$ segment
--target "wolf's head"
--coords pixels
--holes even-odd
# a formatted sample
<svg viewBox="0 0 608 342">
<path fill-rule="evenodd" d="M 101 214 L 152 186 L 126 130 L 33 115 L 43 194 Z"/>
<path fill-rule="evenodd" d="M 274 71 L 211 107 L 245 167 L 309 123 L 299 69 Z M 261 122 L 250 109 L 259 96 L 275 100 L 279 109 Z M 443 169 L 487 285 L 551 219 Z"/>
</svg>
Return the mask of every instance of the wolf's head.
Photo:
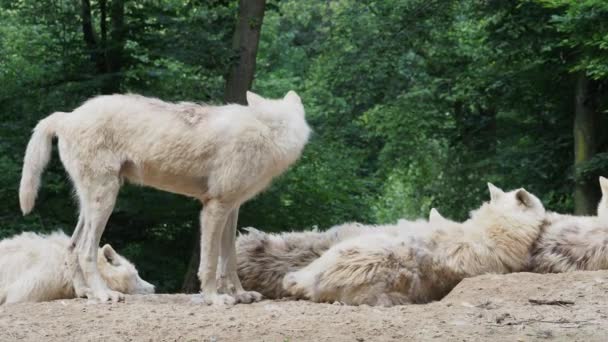
<svg viewBox="0 0 608 342">
<path fill-rule="evenodd" d="M 491 199 L 489 203 L 489 207 L 502 213 L 522 217 L 527 217 L 536 219 L 544 217 L 545 212 L 544 206 L 541 201 L 535 196 L 522 188 L 508 192 L 505 192 L 499 188 L 490 183 L 488 183 L 489 190 Z"/>
<path fill-rule="evenodd" d="M 291 90 L 281 99 L 268 99 L 249 91 L 247 91 L 246 95 L 248 106 L 257 113 L 267 117 L 273 117 L 280 118 L 287 115 L 291 115 L 303 118 L 305 115 L 304 107 L 300 98 L 296 92 Z"/>
<path fill-rule="evenodd" d="M 488 183 L 491 200 L 485 203 L 478 209 L 471 213 L 471 217 L 466 223 L 471 228 L 480 231 L 486 238 L 487 243 L 492 246 L 492 253 L 505 267 L 504 271 L 517 271 L 523 269 L 531 246 L 537 240 L 545 221 L 545 210 L 540 200 L 535 196 L 522 188 L 508 192 L 505 192 L 492 184 Z"/>
<path fill-rule="evenodd" d="M 311 129 L 306 121 L 304 107 L 300 98 L 294 91 L 290 91 L 281 99 L 266 99 L 252 92 L 248 91 L 246 95 L 249 109 L 253 112 L 257 119 L 267 124 L 275 138 L 275 142 L 290 158 L 286 159 L 291 163 L 297 159 L 308 141 Z"/>
<path fill-rule="evenodd" d="M 110 289 L 127 294 L 149 294 L 154 293 L 154 286 L 140 278 L 137 270 L 134 265 L 125 258 L 117 253 L 109 244 L 105 244 L 98 252 L 98 267 L 101 275 Z"/>
<path fill-rule="evenodd" d="M 597 216 L 601 217 L 602 218 L 608 218 L 608 179 L 604 177 L 600 176 L 599 179 L 602 195 L 602 197 L 597 209 Z"/>
</svg>

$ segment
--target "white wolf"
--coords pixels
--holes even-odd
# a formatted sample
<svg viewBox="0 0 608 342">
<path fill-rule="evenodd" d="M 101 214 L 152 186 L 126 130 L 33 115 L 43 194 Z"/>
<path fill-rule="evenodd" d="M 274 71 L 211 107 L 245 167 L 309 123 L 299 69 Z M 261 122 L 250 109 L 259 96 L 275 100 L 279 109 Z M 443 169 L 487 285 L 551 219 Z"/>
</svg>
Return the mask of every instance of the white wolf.
<svg viewBox="0 0 608 342">
<path fill-rule="evenodd" d="M 283 277 L 289 272 L 299 270 L 318 258 L 327 250 L 337 242 L 338 236 L 318 231 L 290 232 L 279 234 L 264 233 L 253 228 L 246 228 L 248 234 L 240 234 L 236 241 L 238 275 L 245 289 L 260 292 L 264 297 L 272 299 L 288 296 L 282 285 Z"/>
<path fill-rule="evenodd" d="M 354 222 L 337 225 L 325 231 L 319 231 L 289 232 L 277 234 L 265 233 L 250 227 L 245 229 L 249 234 L 239 235 L 236 241 L 238 274 L 244 288 L 259 292 L 267 298 L 274 299 L 284 297 L 289 295 L 283 287 L 282 282 L 285 275 L 290 272 L 296 271 L 306 266 L 316 259 L 333 246 L 342 241 L 358 236 L 370 234 L 388 234 L 395 236 L 406 229 L 412 233 L 421 227 L 420 231 L 429 228 L 423 220 L 413 221 L 402 220 L 395 225 L 366 225 Z"/>
<path fill-rule="evenodd" d="M 545 210 L 540 200 L 523 189 L 516 190 L 506 193 L 489 183 L 491 201 L 471 213 L 471 218 L 463 223 L 447 222 L 439 228 L 433 228 L 430 235 L 410 235 L 406 233 L 397 237 L 384 234 L 364 235 L 346 240 L 336 245 L 303 269 L 285 275 L 283 282 L 286 291 L 292 295 L 318 302 L 340 301 L 352 305 L 366 304 L 387 306 L 408 303 L 422 303 L 441 298 L 464 278 L 487 273 L 505 273 L 519 271 L 525 267 L 529 250 L 542 229 L 545 215 Z"/>
<path fill-rule="evenodd" d="M 566 272 L 578 270 L 593 270 L 608 269 L 608 180 L 600 176 L 600 182 L 602 193 L 602 198 L 598 207 L 597 216 L 576 216 L 553 213 L 547 213 L 547 219 L 548 223 L 532 251 L 529 263 L 529 271 L 541 273 L 549 273 Z"/>
<path fill-rule="evenodd" d="M 0 241 L 0 303 L 35 302 L 59 299 L 68 299 L 78 297 L 72 281 L 74 276 L 66 265 L 69 259 L 68 247 L 70 243 L 69 237 L 62 232 L 57 232 L 47 235 L 43 235 L 27 232 Z M 136 269 L 130 262 L 116 252 L 107 244 L 98 250 L 97 259 L 101 276 L 111 289 L 129 294 L 147 294 L 154 293 L 154 286 L 140 278 Z"/>
<path fill-rule="evenodd" d="M 75 186 L 80 204 L 80 216 L 71 242 L 75 255 L 73 264 L 83 272 L 84 283 L 75 278 L 75 287 L 88 287 L 93 297 L 101 301 L 121 299 L 122 294 L 108 289 L 97 268 L 96 252 L 107 221 L 113 209 L 121 183 L 125 179 L 135 183 L 189 196 L 200 200 L 203 204 L 201 215 L 201 253 L 199 273 L 204 302 L 208 304 L 230 304 L 261 300 L 260 293 L 243 291 L 236 272 L 235 234 L 239 206 L 268 186 L 272 179 L 282 173 L 298 159 L 309 137 L 310 129 L 306 122 L 304 108 L 298 95 L 291 90 L 283 99 L 275 100 L 265 99 L 251 92 L 246 93 L 249 106 L 234 105 L 216 106 L 204 106 L 186 102 L 172 103 L 136 95 L 121 95 L 101 96 L 91 99 L 70 113 L 57 112 L 40 121 L 36 127 L 26 150 L 19 195 L 21 208 L 25 215 L 33 209 L 42 171 L 50 158 L 52 138 L 57 135 L 60 157 Z M 230 283 L 231 294 L 218 294 L 216 275 L 219 260 L 220 276 Z"/>
</svg>

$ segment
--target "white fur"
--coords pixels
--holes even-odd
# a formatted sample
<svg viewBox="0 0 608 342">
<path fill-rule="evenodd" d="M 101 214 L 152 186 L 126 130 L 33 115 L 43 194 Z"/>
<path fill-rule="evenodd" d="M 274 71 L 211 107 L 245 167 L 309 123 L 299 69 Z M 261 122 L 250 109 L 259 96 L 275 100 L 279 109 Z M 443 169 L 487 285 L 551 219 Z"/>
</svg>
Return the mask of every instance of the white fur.
<svg viewBox="0 0 608 342">
<path fill-rule="evenodd" d="M 270 101 L 248 91 L 247 98 L 250 105 L 204 106 L 186 102 L 172 103 L 136 95 L 116 95 L 95 97 L 70 113 L 56 113 L 42 120 L 36 127 L 26 152 L 20 189 L 20 204 L 25 215 L 33 208 L 41 173 L 49 159 L 51 137 L 57 136 L 61 159 L 75 186 L 80 203 L 80 218 L 71 240 L 77 256 L 76 268 L 83 270 L 84 286 L 90 287 L 94 297 L 102 301 L 120 299 L 121 293 L 109 290 L 97 270 L 95 254 L 123 179 L 164 190 L 189 196 L 200 200 L 204 207 L 201 213 L 201 257 L 199 271 L 205 302 L 209 304 L 228 304 L 261 300 L 259 293 L 244 292 L 237 276 L 234 243 L 239 206 L 267 187 L 273 178 L 281 174 L 298 159 L 308 139 L 310 131 L 304 117 L 304 108 L 298 95 L 291 91 L 282 99 Z M 216 276 L 218 262 L 220 266 L 220 277 L 230 282 L 235 290 L 234 295 L 217 293 Z"/>
<path fill-rule="evenodd" d="M 602 193 L 602 197 L 597 209 L 597 216 L 601 218 L 603 220 L 608 220 L 608 180 L 604 177 L 600 176 L 599 179 L 601 189 Z"/>
<path fill-rule="evenodd" d="M 577 216 L 552 213 L 547 214 L 547 225 L 531 252 L 529 264 L 529 271 L 541 273 L 554 272 L 567 272 L 579 270 L 595 270 L 608 269 L 608 180 L 600 176 L 600 184 L 602 192 L 602 198 L 598 206 L 597 216 Z"/>
<path fill-rule="evenodd" d="M 322 302 L 340 301 L 349 304 L 389 305 L 425 302 L 441 298 L 463 278 L 486 273 L 504 273 L 522 270 L 525 266 L 530 248 L 540 233 L 545 213 L 542 203 L 534 196 L 522 189 L 506 193 L 490 184 L 491 201 L 472 213 L 470 219 L 462 223 L 445 220 L 428 224 L 429 230 L 403 230 L 395 235 L 383 233 L 361 235 L 341 242 L 304 268 L 286 275 L 283 282 L 285 290 L 292 295 Z"/>
<path fill-rule="evenodd" d="M 35 302 L 74 298 L 78 296 L 73 285 L 74 274 L 71 273 L 71 268 L 67 266 L 70 258 L 68 248 L 70 241 L 69 237 L 62 232 L 56 232 L 49 235 L 43 235 L 27 232 L 0 241 L 0 303 Z M 115 252 L 109 244 L 98 250 L 98 263 L 101 275 L 111 289 L 130 294 L 148 294 L 154 292 L 154 286 L 140 278 L 136 269 L 129 261 Z"/>
<path fill-rule="evenodd" d="M 266 297 L 271 299 L 284 297 L 289 294 L 283 289 L 282 282 L 285 274 L 298 270 L 306 266 L 319 257 L 330 248 L 342 241 L 363 235 L 383 233 L 392 236 L 397 236 L 406 230 L 412 235 L 427 235 L 431 233 L 430 228 L 424 220 L 410 221 L 401 219 L 396 225 L 368 225 L 352 222 L 335 226 L 326 231 L 322 232 L 316 230 L 300 232 L 288 232 L 277 234 L 264 233 L 251 227 L 245 229 L 249 233 L 241 235 L 237 238 L 237 264 L 238 274 L 245 289 L 260 292 Z"/>
</svg>

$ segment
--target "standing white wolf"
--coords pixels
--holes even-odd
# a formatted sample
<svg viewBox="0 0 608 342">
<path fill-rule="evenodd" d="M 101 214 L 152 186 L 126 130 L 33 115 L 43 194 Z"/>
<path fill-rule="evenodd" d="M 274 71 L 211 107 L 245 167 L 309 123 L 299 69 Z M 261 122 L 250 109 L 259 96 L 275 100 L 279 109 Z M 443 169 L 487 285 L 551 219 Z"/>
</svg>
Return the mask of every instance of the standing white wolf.
<svg viewBox="0 0 608 342">
<path fill-rule="evenodd" d="M 47 235 L 43 235 L 27 232 L 0 241 L 0 305 L 5 303 L 30 302 L 37 302 L 58 299 L 70 299 L 78 296 L 73 285 L 73 270 L 65 266 L 69 259 L 69 237 L 62 232 L 57 232 Z M 119 291 L 129 294 L 147 294 L 154 293 L 154 286 L 140 278 L 136 269 L 130 262 L 116 252 L 107 244 L 98 250 L 97 258 L 101 276 L 112 290 Z"/>
<path fill-rule="evenodd" d="M 97 268 L 97 249 L 123 180 L 193 197 L 202 202 L 201 220 L 201 255 L 198 275 L 205 304 L 225 304 L 244 303 L 261 300 L 260 293 L 243 291 L 236 271 L 235 234 L 239 206 L 257 194 L 298 159 L 309 137 L 310 129 L 306 122 L 304 108 L 298 95 L 291 90 L 282 100 L 265 99 L 251 92 L 247 93 L 248 105 L 204 106 L 186 102 L 172 103 L 136 95 L 99 96 L 88 101 L 70 113 L 57 112 L 40 121 L 36 127 L 26 150 L 20 189 L 20 204 L 24 215 L 33 209 L 42 171 L 50 158 L 52 138 L 57 135 L 60 157 L 75 186 L 80 204 L 80 215 L 72 239 L 76 257 L 74 264 L 83 271 L 84 284 L 75 278 L 77 288 L 88 286 L 90 291 L 81 290 L 102 301 L 118 300 L 123 296 L 118 292 L 108 289 Z M 216 279 L 219 260 L 221 277 L 230 285 L 231 293 L 218 294 Z"/>
<path fill-rule="evenodd" d="M 404 234 L 396 237 L 388 234 L 368 234 L 343 241 L 330 249 L 319 258 L 301 270 L 287 274 L 283 281 L 286 291 L 295 296 L 319 302 L 341 301 L 347 304 L 390 305 L 410 303 L 422 303 L 441 298 L 464 278 L 487 273 L 507 273 L 522 270 L 525 266 L 530 248 L 542 230 L 545 214 L 544 206 L 535 196 L 521 189 L 506 193 L 490 184 L 491 201 L 471 213 L 471 218 L 461 224 L 447 220 L 432 229 L 430 235 Z"/>
</svg>

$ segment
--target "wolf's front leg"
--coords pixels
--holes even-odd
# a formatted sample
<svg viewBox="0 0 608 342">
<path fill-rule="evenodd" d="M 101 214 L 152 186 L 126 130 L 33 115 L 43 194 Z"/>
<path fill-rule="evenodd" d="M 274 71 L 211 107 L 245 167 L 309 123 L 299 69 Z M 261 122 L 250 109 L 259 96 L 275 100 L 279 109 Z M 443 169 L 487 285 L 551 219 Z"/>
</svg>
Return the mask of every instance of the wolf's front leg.
<svg viewBox="0 0 608 342">
<path fill-rule="evenodd" d="M 223 230 L 227 220 L 231 207 L 217 200 L 213 199 L 206 202 L 201 213 L 201 249 L 199 269 L 198 274 L 201 284 L 201 290 L 204 302 L 209 305 L 232 305 L 236 303 L 236 299 L 232 296 L 228 294 L 219 294 L 217 288 L 216 275 L 218 263 L 219 252 Z"/>
<path fill-rule="evenodd" d="M 297 271 L 287 273 L 283 279 L 283 288 L 292 296 L 299 298 L 308 299 L 314 301 L 320 301 L 321 293 L 325 291 L 318 285 L 338 261 L 336 259 L 337 253 L 333 250 L 337 247 L 333 247 L 333 248 L 324 253 L 321 257 L 317 259 L 307 266 Z"/>
<path fill-rule="evenodd" d="M 239 207 L 232 210 L 228 217 L 226 224 L 222 233 L 222 240 L 220 249 L 219 266 L 220 269 L 218 278 L 221 292 L 233 294 L 238 303 L 250 303 L 259 301 L 263 298 L 260 293 L 253 291 L 244 291 L 237 272 L 237 265 L 235 245 L 236 232 Z"/>
<path fill-rule="evenodd" d="M 394 248 L 393 238 L 387 235 L 372 235 L 358 237 L 345 241 L 331 248 L 320 257 L 299 271 L 287 273 L 283 280 L 283 286 L 286 291 L 294 296 L 318 302 L 331 302 L 338 301 L 352 305 L 364 304 L 389 306 L 398 303 L 404 303 L 408 301 L 407 296 L 400 292 L 412 282 L 405 261 L 398 258 L 399 251 Z"/>
</svg>

